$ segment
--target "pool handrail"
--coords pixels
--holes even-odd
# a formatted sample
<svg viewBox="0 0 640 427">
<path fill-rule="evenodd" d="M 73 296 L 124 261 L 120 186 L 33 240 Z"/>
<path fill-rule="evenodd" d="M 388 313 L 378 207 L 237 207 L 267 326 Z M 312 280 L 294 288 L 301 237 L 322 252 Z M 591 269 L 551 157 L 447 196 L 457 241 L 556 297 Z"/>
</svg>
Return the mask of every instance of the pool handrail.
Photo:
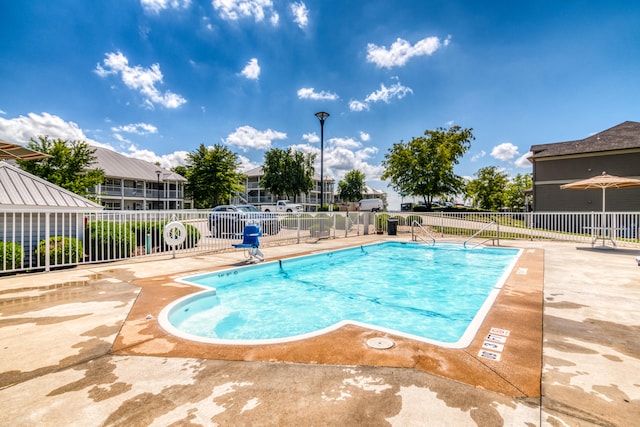
<svg viewBox="0 0 640 427">
<path fill-rule="evenodd" d="M 466 240 L 465 240 L 463 244 L 464 248 L 467 248 L 467 243 L 473 239 L 478 235 L 487 229 L 492 225 L 496 224 L 497 228 L 495 237 L 489 237 L 479 243 L 476 244 L 469 249 L 475 248 L 481 245 L 490 240 L 498 240 L 499 245 L 499 224 L 494 218 L 493 220 L 480 229 L 470 237 Z"/>
<path fill-rule="evenodd" d="M 411 226 L 412 240 L 415 241 L 419 238 L 426 243 L 430 243 L 420 234 L 414 233 L 414 226 L 416 226 L 426 234 L 431 240 L 431 245 L 435 247 L 436 240 L 434 236 L 416 220 L 413 220 Z"/>
</svg>

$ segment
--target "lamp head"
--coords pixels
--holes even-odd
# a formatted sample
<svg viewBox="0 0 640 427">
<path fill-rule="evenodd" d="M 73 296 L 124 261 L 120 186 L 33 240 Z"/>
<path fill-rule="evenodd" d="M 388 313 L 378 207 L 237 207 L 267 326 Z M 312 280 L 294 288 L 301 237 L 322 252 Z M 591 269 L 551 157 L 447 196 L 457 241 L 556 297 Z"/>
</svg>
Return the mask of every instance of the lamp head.
<svg viewBox="0 0 640 427">
<path fill-rule="evenodd" d="M 320 119 L 320 121 L 324 121 L 328 116 L 329 118 L 329 113 L 325 112 L 319 112 L 314 115 Z"/>
</svg>

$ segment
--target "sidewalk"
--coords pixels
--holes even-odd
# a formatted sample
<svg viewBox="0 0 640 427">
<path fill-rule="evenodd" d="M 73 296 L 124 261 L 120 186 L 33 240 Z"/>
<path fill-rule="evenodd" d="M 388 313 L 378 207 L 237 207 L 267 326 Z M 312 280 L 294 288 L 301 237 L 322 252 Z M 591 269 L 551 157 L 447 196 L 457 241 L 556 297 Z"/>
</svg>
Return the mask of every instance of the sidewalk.
<svg viewBox="0 0 640 427">
<path fill-rule="evenodd" d="M 147 261 L 95 265 L 46 273 L 0 278 L 0 403 L 0 425 L 166 425 L 175 424 L 225 425 L 417 425 L 598 425 L 629 426 L 640 420 L 640 389 L 636 373 L 640 371 L 640 313 L 637 308 L 640 297 L 640 269 L 634 261 L 640 251 L 591 249 L 574 244 L 502 241 L 501 243 L 525 248 L 530 257 L 544 258 L 544 316 L 540 325 L 529 319 L 530 331 L 542 331 L 542 360 L 521 363 L 537 367 L 541 385 L 518 385 L 515 392 L 483 385 L 466 375 L 452 380 L 449 354 L 399 342 L 403 360 L 416 364 L 401 368 L 394 362 L 375 366 L 321 364 L 316 361 L 287 361 L 258 349 L 219 356 L 212 347 L 180 345 L 178 356 L 174 337 L 157 336 L 154 309 L 170 303 L 173 292 L 185 292 L 184 286 L 172 280 L 182 275 L 237 264 L 243 257 L 239 252 Z M 376 235 L 263 249 L 272 258 L 372 242 Z M 524 290 L 517 285 L 503 290 L 504 298 L 517 298 Z M 156 288 L 162 292 L 145 297 L 147 290 Z M 320 344 L 326 347 L 338 341 L 327 339 Z M 514 344 L 513 354 L 527 351 Z M 345 346 L 338 346 L 332 353 L 340 353 Z M 499 378 L 512 378 L 504 371 Z M 518 384 L 516 371 L 512 383 Z"/>
</svg>

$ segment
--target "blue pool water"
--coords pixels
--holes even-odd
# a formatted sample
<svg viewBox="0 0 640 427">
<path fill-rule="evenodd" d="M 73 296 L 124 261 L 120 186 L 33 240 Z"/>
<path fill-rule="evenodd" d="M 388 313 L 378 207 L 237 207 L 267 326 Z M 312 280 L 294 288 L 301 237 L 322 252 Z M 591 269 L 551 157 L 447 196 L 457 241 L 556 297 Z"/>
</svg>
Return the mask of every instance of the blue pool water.
<svg viewBox="0 0 640 427">
<path fill-rule="evenodd" d="M 304 338 L 350 323 L 446 346 L 464 346 L 472 338 L 520 253 L 518 249 L 492 248 L 466 249 L 457 244 L 429 246 L 416 243 L 386 242 L 377 244 L 244 267 L 185 278 L 184 282 L 194 284 L 211 290 L 184 298 L 167 307 L 161 315 L 161 324 L 172 333 L 200 341 L 241 344 L 276 342 Z"/>
</svg>

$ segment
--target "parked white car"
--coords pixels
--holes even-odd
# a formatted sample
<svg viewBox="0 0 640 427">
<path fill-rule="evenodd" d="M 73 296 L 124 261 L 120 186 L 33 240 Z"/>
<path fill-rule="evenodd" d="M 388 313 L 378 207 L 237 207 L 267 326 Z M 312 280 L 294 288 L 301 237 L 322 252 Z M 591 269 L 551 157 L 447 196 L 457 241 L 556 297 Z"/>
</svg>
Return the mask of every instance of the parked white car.
<svg viewBox="0 0 640 427">
<path fill-rule="evenodd" d="M 381 199 L 374 198 L 372 199 L 362 199 L 359 203 L 359 211 L 367 211 L 376 212 L 381 211 L 385 208 L 383 202 Z"/>
<path fill-rule="evenodd" d="M 280 200 L 282 201 L 277 201 L 276 205 L 264 205 L 260 207 L 263 212 L 302 212 L 303 208 L 301 204 L 295 204 L 290 201 L 286 200 Z"/>
</svg>

